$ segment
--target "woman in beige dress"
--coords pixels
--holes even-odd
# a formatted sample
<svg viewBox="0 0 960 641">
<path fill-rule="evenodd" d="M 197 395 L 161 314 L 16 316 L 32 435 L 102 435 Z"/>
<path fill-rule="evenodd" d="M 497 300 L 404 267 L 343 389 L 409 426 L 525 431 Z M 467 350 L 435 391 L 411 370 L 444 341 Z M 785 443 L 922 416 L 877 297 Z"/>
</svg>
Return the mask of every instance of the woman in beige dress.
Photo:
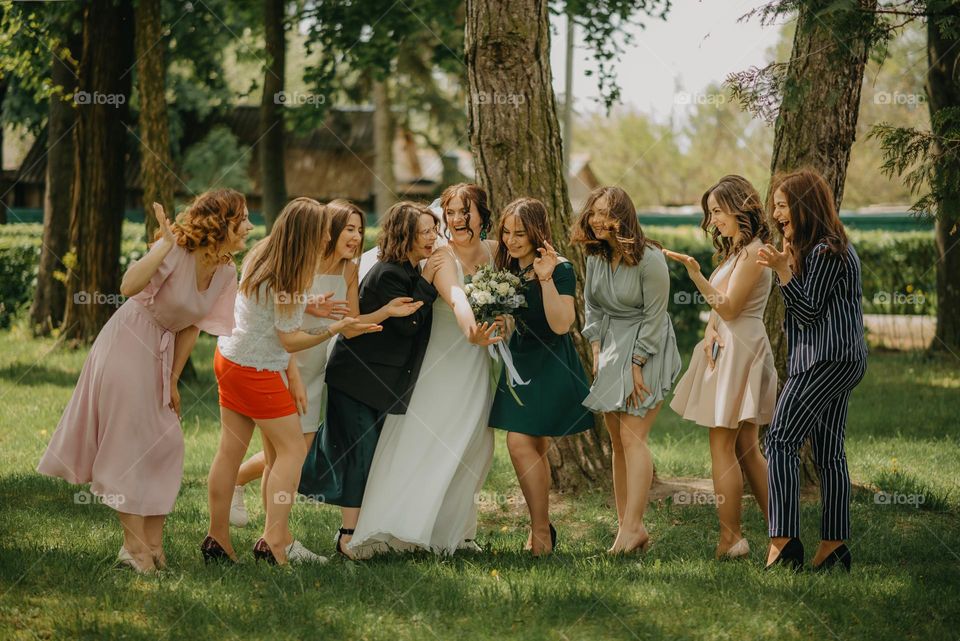
<svg viewBox="0 0 960 641">
<path fill-rule="evenodd" d="M 769 238 L 759 194 L 747 180 L 739 176 L 728 174 L 702 196 L 704 217 L 701 227 L 711 233 L 719 265 L 707 281 L 694 257 L 664 250 L 666 256 L 683 264 L 692 280 L 712 308 L 703 340 L 695 347 L 689 367 L 677 385 L 670 407 L 684 418 L 709 428 L 713 480 L 720 523 L 720 536 L 716 551 L 717 559 L 745 557 L 749 552 L 749 545 L 741 533 L 741 509 L 744 475 L 748 481 L 765 519 L 767 514 L 767 465 L 759 449 L 758 427 L 771 421 L 776 403 L 777 377 L 773 355 L 763 322 L 763 315 L 771 284 L 770 270 L 756 263 L 757 252 Z"/>
</svg>

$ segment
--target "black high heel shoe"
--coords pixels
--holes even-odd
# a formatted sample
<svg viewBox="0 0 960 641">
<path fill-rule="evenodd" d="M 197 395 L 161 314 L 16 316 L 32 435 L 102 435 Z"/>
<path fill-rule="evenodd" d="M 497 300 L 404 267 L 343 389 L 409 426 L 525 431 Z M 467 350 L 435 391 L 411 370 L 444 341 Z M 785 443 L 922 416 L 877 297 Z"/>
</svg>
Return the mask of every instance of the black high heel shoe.
<svg viewBox="0 0 960 641">
<path fill-rule="evenodd" d="M 216 562 L 235 564 L 236 562 L 213 537 L 208 535 L 202 543 L 200 549 L 205 563 Z"/>
<path fill-rule="evenodd" d="M 828 554 L 820 564 L 814 566 L 813 570 L 819 572 L 825 572 L 830 570 L 838 564 L 844 568 L 848 572 L 850 572 L 852 556 L 849 550 L 845 544 L 841 545 Z"/>
<path fill-rule="evenodd" d="M 341 539 L 343 535 L 348 535 L 352 536 L 356 529 L 351 529 L 340 527 L 336 539 L 336 552 L 347 559 L 352 560 L 354 559 L 346 553 L 341 546 Z"/>
<path fill-rule="evenodd" d="M 261 537 L 255 544 L 253 548 L 253 554 L 256 561 L 265 561 L 271 565 L 276 565 L 277 562 L 269 546 L 263 538 Z"/>
<path fill-rule="evenodd" d="M 557 531 L 554 526 L 550 522 L 549 527 L 551 539 L 551 546 L 554 551 L 557 545 Z"/>
<path fill-rule="evenodd" d="M 764 569 L 769 570 L 776 566 L 781 565 L 791 566 L 796 573 L 802 570 L 804 558 L 804 549 L 801 541 L 796 538 L 791 538 L 780 551 L 779 555 L 770 563 Z"/>
</svg>

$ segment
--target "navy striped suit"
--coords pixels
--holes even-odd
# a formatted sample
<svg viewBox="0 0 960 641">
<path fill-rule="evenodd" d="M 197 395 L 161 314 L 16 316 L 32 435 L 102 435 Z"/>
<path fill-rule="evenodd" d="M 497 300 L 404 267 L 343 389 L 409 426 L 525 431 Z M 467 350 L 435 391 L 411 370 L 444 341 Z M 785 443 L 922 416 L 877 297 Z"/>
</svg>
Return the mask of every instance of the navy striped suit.
<svg viewBox="0 0 960 641">
<path fill-rule="evenodd" d="M 783 387 L 766 440 L 770 498 L 769 533 L 771 537 L 800 537 L 800 509 L 799 451 L 806 439 L 810 437 L 813 456 L 821 481 L 821 540 L 844 540 L 849 538 L 850 523 L 849 506 L 851 487 L 844 446 L 846 418 L 850 393 L 865 375 L 867 348 L 864 340 L 860 260 L 851 244 L 845 253 L 834 255 L 822 241 L 806 256 L 803 276 L 794 275 L 786 285 L 780 284 L 786 309 L 784 325 L 788 342 L 788 378 Z"/>
</svg>

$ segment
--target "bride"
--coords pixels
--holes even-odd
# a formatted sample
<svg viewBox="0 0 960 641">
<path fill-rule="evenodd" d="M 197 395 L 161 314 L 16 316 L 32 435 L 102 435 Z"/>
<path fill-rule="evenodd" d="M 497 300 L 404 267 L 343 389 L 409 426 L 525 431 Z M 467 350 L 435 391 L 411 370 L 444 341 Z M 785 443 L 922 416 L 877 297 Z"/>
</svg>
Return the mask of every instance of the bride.
<svg viewBox="0 0 960 641">
<path fill-rule="evenodd" d="M 365 558 L 382 551 L 426 549 L 439 554 L 451 554 L 459 547 L 478 549 L 473 541 L 477 525 L 477 496 L 492 463 L 494 439 L 487 421 L 492 402 L 489 359 L 485 346 L 501 340 L 491 336 L 497 325 L 478 325 L 462 288 L 480 265 L 492 263 L 497 242 L 483 239 L 491 224 L 485 191 L 473 184 L 457 184 L 446 189 L 439 200 L 449 243 L 430 258 L 440 263 L 434 282 L 440 296 L 435 300 L 430 340 L 406 415 L 389 415 L 384 424 L 364 493 L 358 524 L 347 548 L 354 557 Z"/>
</svg>

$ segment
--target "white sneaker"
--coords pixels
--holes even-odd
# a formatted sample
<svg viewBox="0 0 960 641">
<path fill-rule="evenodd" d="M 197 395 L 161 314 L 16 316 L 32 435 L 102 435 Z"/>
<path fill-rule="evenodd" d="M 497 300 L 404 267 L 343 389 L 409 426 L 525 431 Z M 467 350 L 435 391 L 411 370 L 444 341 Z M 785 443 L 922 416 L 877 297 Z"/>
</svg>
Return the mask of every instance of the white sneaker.
<svg viewBox="0 0 960 641">
<path fill-rule="evenodd" d="M 249 517 L 244 504 L 244 486 L 237 485 L 235 488 L 231 504 L 230 515 L 230 524 L 236 527 L 242 528 L 247 526 L 249 522 Z"/>
<path fill-rule="evenodd" d="M 322 564 L 328 562 L 328 558 L 317 554 L 307 549 L 297 539 L 294 542 L 287 546 L 285 551 L 287 556 L 288 563 L 292 564 L 309 563 L 317 563 Z"/>
</svg>

